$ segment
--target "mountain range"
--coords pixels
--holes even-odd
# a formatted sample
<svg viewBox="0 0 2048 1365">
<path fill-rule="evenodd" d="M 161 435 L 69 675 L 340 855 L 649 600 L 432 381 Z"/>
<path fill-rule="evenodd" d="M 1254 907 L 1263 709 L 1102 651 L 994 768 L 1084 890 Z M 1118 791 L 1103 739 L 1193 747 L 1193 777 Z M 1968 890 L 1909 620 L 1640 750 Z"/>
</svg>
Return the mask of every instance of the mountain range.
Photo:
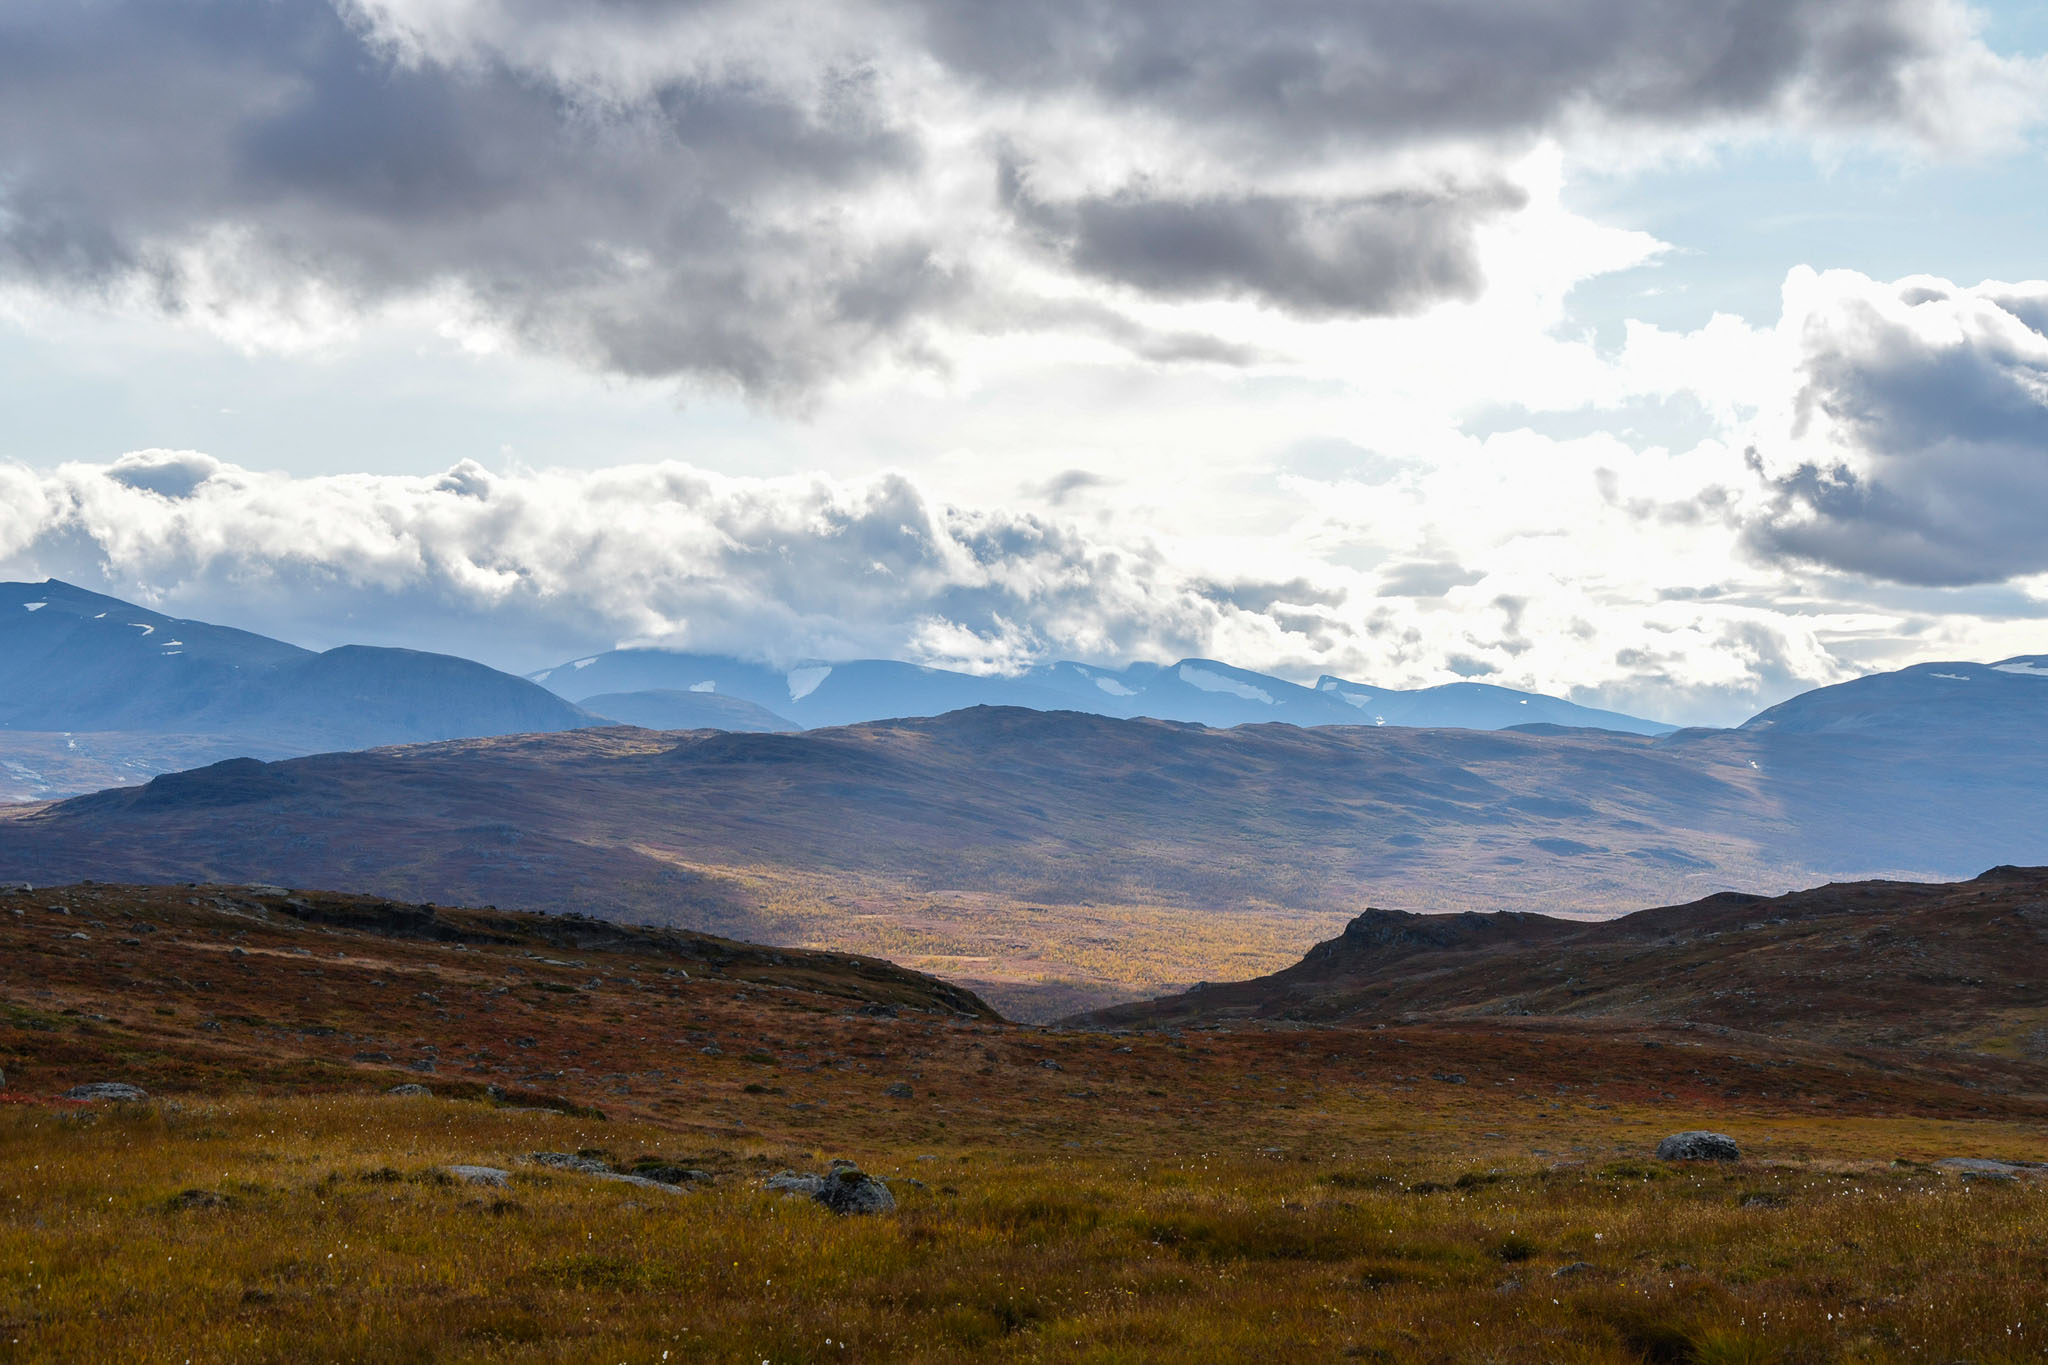
<svg viewBox="0 0 2048 1365">
<path fill-rule="evenodd" d="M 813 728 L 940 713 L 981 705 L 1183 721 L 1218 727 L 1275 722 L 1304 726 L 1373 725 L 1490 730 L 1543 723 L 1644 734 L 1669 733 L 1672 725 L 1488 684 L 1463 682 L 1413 690 L 1378 688 L 1326 675 L 1310 687 L 1210 659 L 1189 658 L 1170 664 L 1136 663 L 1117 670 L 1076 662 L 1051 662 L 1011 676 L 978 675 L 888 660 L 860 660 L 779 668 L 723 656 L 628 648 L 587 657 L 528 675 L 530 680 L 590 709 L 625 720 L 628 706 L 671 705 L 681 696 L 741 699 L 782 723 L 720 728 Z"/>
<path fill-rule="evenodd" d="M 521 679 L 466 659 L 411 650 L 350 645 L 318 653 L 253 633 L 177 617 L 51 580 L 40 583 L 0 583 L 0 802 L 61 798 L 233 757 L 264 759 L 448 739 L 558 731 L 617 723 L 662 730 L 788 731 L 989 705 L 1154 717 L 1223 726 L 1252 722 L 1450 726 L 1490 729 L 1538 721 L 1659 734 L 1671 727 L 1546 697 L 1468 682 L 1406 693 L 1324 678 L 1313 689 L 1205 659 L 1111 670 L 1070 663 L 1049 665 L 1013 678 L 979 676 L 878 659 L 778 669 L 730 658 L 628 649 L 586 658 Z"/>
<path fill-rule="evenodd" d="M 0 875 L 32 880 L 249 881 L 344 888 L 400 897 L 559 910 L 871 953 L 963 980 L 1013 1014 L 1065 1012 L 1202 978 L 1269 971 L 1370 903 L 1413 911 L 1503 909 L 1595 916 L 1727 889 L 1777 892 L 1829 877 L 1952 878 L 1998 862 L 2048 861 L 2048 658 L 1991 665 L 1930 665 L 1807 693 L 1734 730 L 1685 730 L 1658 737 L 1540 725 L 1507 731 L 1267 725 L 1220 728 L 1002 707 L 785 734 L 590 729 L 216 766 L 0 816 Z"/>
</svg>

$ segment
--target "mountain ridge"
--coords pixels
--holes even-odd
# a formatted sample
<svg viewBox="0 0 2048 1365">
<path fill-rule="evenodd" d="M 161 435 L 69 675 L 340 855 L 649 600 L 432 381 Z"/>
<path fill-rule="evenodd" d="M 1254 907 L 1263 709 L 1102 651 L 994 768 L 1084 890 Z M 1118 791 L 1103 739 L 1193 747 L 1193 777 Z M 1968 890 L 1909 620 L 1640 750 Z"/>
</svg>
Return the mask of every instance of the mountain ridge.
<svg viewBox="0 0 2048 1365">
<path fill-rule="evenodd" d="M 1537 722 L 1655 735 L 1677 727 L 1539 694 L 1468 681 L 1414 690 L 1380 688 L 1325 675 L 1310 687 L 1209 658 L 1188 657 L 1169 664 L 1135 663 L 1116 669 L 1066 660 L 1038 665 L 1014 675 L 979 675 L 885 659 L 813 662 L 782 669 L 727 656 L 638 648 L 603 652 L 530 673 L 526 677 L 579 704 L 601 695 L 686 691 L 738 697 L 811 729 L 943 712 L 979 705 L 1016 706 L 1045 711 L 1071 710 L 1112 717 L 1187 721 L 1218 727 L 1274 722 L 1302 725 L 1394 725 L 1421 728 L 1497 729 Z"/>
<path fill-rule="evenodd" d="M 48 797 L 77 790 L 76 773 L 91 786 L 133 771 L 164 771 L 158 758 L 172 737 L 177 758 L 202 761 L 240 757 L 277 759 L 317 752 L 500 734 L 566 730 L 608 723 L 530 682 L 457 656 L 378 646 L 345 645 L 319 653 L 251 632 L 168 616 L 52 579 L 39 584 L 0 583 L 0 776 L 12 780 L 19 795 Z M 80 736 L 87 736 L 88 758 L 79 758 Z"/>
</svg>

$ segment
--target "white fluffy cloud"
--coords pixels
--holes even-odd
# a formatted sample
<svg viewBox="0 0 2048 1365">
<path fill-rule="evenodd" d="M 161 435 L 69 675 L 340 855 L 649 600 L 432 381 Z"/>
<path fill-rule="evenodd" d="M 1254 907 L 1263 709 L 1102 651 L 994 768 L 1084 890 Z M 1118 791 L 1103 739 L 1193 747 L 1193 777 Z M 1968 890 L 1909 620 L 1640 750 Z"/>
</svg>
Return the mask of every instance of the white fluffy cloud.
<svg viewBox="0 0 2048 1365">
<path fill-rule="evenodd" d="M 1085 526 L 1058 515 L 945 504 L 908 477 L 736 479 L 673 464 L 499 475 L 466 463 L 435 477 L 291 477 L 250 472 L 191 452 L 142 451 L 106 465 L 0 469 L 0 568 L 11 577 L 53 575 L 174 610 L 324 646 L 350 640 L 452 650 L 520 670 L 621 643 L 657 644 L 775 659 L 889 656 L 995 671 L 1058 656 L 1106 662 L 1203 654 L 1310 678 L 1323 671 L 1394 685 L 1477 677 L 1692 719 L 1733 719 L 1762 699 L 1841 674 L 1808 621 L 1793 619 L 1731 593 L 1660 593 L 1646 548 L 1672 535 L 1601 501 L 1589 453 L 1552 450 L 1510 435 L 1476 448 L 1458 494 L 1449 479 L 1424 473 L 1369 485 L 1352 478 L 1294 486 L 1294 522 L 1284 537 L 1157 537 L 1113 515 Z M 1345 567 L 1320 553 L 1419 515 L 1412 540 L 1380 571 Z M 1465 525 L 1463 541 L 1448 538 L 1470 507 L 1520 501 L 1519 519 Z M 1569 525 L 1578 553 L 1564 560 L 1550 553 Z M 1411 572 L 1432 541 L 1443 561 Z"/>
</svg>

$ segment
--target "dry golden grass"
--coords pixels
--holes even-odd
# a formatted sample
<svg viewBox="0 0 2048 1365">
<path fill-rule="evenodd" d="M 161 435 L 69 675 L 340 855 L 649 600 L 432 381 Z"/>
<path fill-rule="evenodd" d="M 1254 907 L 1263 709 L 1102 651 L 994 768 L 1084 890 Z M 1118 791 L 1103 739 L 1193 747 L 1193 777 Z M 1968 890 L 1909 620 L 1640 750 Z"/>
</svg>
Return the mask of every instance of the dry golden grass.
<svg viewBox="0 0 2048 1365">
<path fill-rule="evenodd" d="M 1965 1087 L 1927 1064 L 1712 1031 L 1537 1020 L 1126 1036 L 1038 1030 L 962 1016 L 867 966 L 795 955 L 721 976 L 693 958 L 687 980 L 644 953 L 548 949 L 508 936 L 451 945 L 267 915 L 245 895 L 101 887 L 42 893 L 0 914 L 0 1058 L 15 1102 L 0 1104 L 0 1361 L 386 1362 L 936 1361 L 1865 1362 L 2036 1360 L 2048 1314 L 2048 1189 L 1966 1181 L 1929 1164 L 1948 1155 L 2048 1160 L 2048 1108 L 2020 1063 L 1976 1062 Z M 846 1219 L 761 1189 L 765 1174 L 838 1157 L 898 1181 L 896 1213 Z M 701 1168 L 714 1178 L 683 1193 L 623 1186 L 534 1164 L 532 1152 L 589 1150 Z M 1734 1167 L 1675 1168 L 1649 1158 L 1660 1135 L 1692 1126 L 1731 1132 L 1749 1156 Z M 141 1105 L 77 1106 L 58 1097 L 90 1080 L 132 1080 L 159 1097 Z M 486 1084 L 603 1108 L 609 1119 L 501 1107 Z M 509 1170 L 503 1190 L 452 1181 L 456 1162 Z M 857 990 L 897 992 L 898 1017 L 860 1011 Z M 432 1085 L 429 1099 L 382 1095 L 399 1079 Z"/>
<path fill-rule="evenodd" d="M 1294 963 L 1311 944 L 1340 932 L 1349 914 L 1262 904 L 1245 904 L 1225 913 L 1174 905 L 1024 901 L 985 891 L 955 888 L 927 894 L 868 878 L 804 876 L 771 868 L 696 870 L 746 890 L 768 941 L 875 956 L 967 985 L 1012 1018 L 1041 1022 L 1113 1003 L 1171 994 L 1201 980 L 1240 980 L 1266 974 Z"/>
<path fill-rule="evenodd" d="M 880 1130 L 825 1149 L 766 1132 L 709 1149 L 662 1126 L 511 1113 L 450 1100 L 324 1096 L 124 1106 L 89 1116 L 11 1105 L 0 1118 L 0 1359 L 49 1361 L 1139 1361 L 1143 1360 L 1860 1361 L 2039 1359 L 2048 1243 L 2040 1191 L 1962 1182 L 1873 1153 L 2036 1144 L 2037 1135 L 1928 1122 L 1741 1124 L 1753 1144 L 1847 1155 L 1773 1159 L 1733 1169 L 1673 1169 L 1632 1157 L 1559 1167 L 1439 1117 L 1338 1103 L 1322 1124 L 1224 1125 L 1185 1148 L 1121 1130 L 1111 1150 L 1041 1141 L 900 1144 Z M 897 1214 L 849 1219 L 758 1189 L 759 1176 L 784 1164 L 815 1165 L 841 1151 L 927 1186 L 897 1185 Z M 677 1194 L 617 1186 L 533 1166 L 525 1153 L 582 1147 L 685 1156 L 717 1172 L 711 1189 Z M 440 1168 L 461 1161 L 511 1169 L 504 1190 L 450 1182 Z"/>
</svg>

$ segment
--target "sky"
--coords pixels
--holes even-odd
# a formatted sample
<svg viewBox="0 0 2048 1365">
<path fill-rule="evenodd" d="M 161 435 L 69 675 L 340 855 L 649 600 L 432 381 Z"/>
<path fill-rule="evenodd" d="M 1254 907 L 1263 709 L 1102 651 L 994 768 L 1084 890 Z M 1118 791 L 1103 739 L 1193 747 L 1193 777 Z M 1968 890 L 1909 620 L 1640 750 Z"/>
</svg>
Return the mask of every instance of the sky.
<svg viewBox="0 0 2048 1365">
<path fill-rule="evenodd" d="M 2037 4 L 1918 0 L 1262 0 L 748 0 L 18 0 L 0 9 L 0 577 L 51 577 L 320 648 L 349 641 L 448 650 L 521 672 L 624 643 L 712 651 L 783 663 L 881 656 L 996 673 L 1059 657 L 1109 664 L 1202 655 L 1308 682 L 1325 673 L 1392 687 L 1477 678 L 1685 723 L 1729 724 L 1798 690 L 1912 662 L 2048 652 L 2048 92 L 2048 19 Z"/>
</svg>

